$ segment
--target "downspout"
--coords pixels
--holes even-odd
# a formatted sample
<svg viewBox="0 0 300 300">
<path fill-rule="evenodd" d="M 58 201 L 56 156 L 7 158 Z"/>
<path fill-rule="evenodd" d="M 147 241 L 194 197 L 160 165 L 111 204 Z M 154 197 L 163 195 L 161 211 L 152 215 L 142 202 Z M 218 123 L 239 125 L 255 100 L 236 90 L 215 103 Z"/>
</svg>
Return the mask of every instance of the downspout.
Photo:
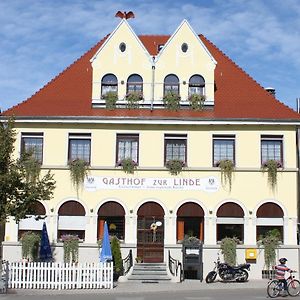
<svg viewBox="0 0 300 300">
<path fill-rule="evenodd" d="M 151 112 L 153 109 L 154 96 L 155 86 L 155 56 L 153 56 L 152 59 L 152 83 L 151 81 L 152 88 L 151 103 Z"/>
<path fill-rule="evenodd" d="M 300 222 L 300 148 L 299 150 L 300 144 L 300 139 L 299 141 L 300 135 L 300 129 L 297 125 L 296 127 L 296 145 L 297 155 L 296 159 L 297 163 L 297 207 L 297 243 L 299 246 L 300 242 L 300 236 L 299 232 Z M 296 98 L 297 112 L 299 115 L 300 113 L 300 98 Z M 298 250 L 298 256 L 299 270 L 300 268 L 300 247 Z"/>
</svg>

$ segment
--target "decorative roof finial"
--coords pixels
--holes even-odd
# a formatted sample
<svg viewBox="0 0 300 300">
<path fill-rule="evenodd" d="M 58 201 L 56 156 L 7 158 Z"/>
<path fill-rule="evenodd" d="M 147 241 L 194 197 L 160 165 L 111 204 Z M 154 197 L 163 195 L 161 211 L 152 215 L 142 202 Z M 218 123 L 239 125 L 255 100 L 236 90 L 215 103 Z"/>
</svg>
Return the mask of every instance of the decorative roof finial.
<svg viewBox="0 0 300 300">
<path fill-rule="evenodd" d="M 128 12 L 124 11 L 125 12 L 118 11 L 115 16 L 116 17 L 120 17 L 118 18 L 124 19 L 124 18 L 126 19 L 135 18 L 135 16 L 133 12 L 131 11 Z"/>
</svg>

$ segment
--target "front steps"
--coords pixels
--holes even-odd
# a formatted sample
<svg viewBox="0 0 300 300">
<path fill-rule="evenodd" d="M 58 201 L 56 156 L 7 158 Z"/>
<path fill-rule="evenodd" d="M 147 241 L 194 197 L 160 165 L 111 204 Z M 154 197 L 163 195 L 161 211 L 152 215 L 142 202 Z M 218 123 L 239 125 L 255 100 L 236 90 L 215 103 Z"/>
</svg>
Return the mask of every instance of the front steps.
<svg viewBox="0 0 300 300">
<path fill-rule="evenodd" d="M 171 278 L 168 275 L 166 268 L 166 264 L 164 263 L 137 263 L 133 266 L 133 270 L 131 274 L 130 274 L 128 278 L 128 282 L 153 283 L 156 283 L 171 282 Z"/>
</svg>

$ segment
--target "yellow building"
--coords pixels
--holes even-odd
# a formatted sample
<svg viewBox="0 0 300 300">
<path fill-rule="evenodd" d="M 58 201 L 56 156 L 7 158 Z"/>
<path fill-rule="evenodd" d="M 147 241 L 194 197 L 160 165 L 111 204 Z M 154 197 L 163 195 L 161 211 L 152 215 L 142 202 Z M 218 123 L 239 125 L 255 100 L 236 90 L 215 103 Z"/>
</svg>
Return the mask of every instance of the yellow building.
<svg viewBox="0 0 300 300">
<path fill-rule="evenodd" d="M 76 234 L 81 238 L 79 261 L 98 261 L 97 240 L 101 238 L 103 222 L 107 220 L 111 232 L 119 237 L 124 258 L 130 249 L 145 262 L 168 262 L 168 252 L 177 259 L 182 260 L 181 243 L 185 236 L 194 236 L 203 241 L 204 274 L 212 268 L 222 238 L 237 236 L 241 242 L 238 248 L 238 263 L 245 262 L 247 248 L 257 248 L 258 237 L 271 229 L 278 229 L 283 243 L 277 254 L 288 257 L 292 270 L 298 267 L 297 224 L 298 169 L 297 162 L 297 127 L 300 123 L 299 115 L 278 101 L 202 35 L 197 35 L 185 19 L 171 36 L 137 36 L 124 18 L 113 32 L 102 40 L 30 98 L 3 113 L 2 118 L 15 114 L 17 134 L 15 157 L 31 147 L 42 164 L 42 170 L 54 173 L 57 184 L 53 200 L 36 204 L 36 214 L 45 215 L 50 239 L 56 248 L 56 260 L 62 260 L 61 236 L 69 233 Z M 11 260 L 21 260 L 19 237 L 27 230 L 41 230 L 43 221 L 31 217 L 16 224 L 12 219 L 7 222 L 3 252 L 4 258 Z M 69 163 L 77 159 L 85 160 L 91 170 L 78 194 L 70 179 Z M 263 256 L 259 250 L 251 274 L 252 278 L 260 278 L 264 265 Z M 276 162 L 277 180 L 271 187 L 267 172 L 261 171 L 270 161 Z M 134 164 L 133 174 L 124 172 L 125 162 Z M 226 165 L 230 172 L 221 171 Z"/>
</svg>

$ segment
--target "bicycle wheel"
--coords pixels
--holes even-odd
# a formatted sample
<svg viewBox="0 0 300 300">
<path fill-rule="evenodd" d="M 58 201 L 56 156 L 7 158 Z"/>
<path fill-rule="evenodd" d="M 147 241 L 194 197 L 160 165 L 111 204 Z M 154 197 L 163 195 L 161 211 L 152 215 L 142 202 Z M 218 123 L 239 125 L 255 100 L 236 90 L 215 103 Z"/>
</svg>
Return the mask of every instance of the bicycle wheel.
<svg viewBox="0 0 300 300">
<path fill-rule="evenodd" d="M 288 294 L 291 296 L 298 296 L 300 292 L 300 282 L 298 280 L 294 279 L 293 279 L 289 282 L 288 287 Z"/>
<path fill-rule="evenodd" d="M 280 292 L 281 288 L 280 287 L 280 283 L 279 281 L 275 279 L 270 282 L 269 283 L 267 287 L 267 293 L 270 298 L 274 298 L 278 296 Z"/>
</svg>

